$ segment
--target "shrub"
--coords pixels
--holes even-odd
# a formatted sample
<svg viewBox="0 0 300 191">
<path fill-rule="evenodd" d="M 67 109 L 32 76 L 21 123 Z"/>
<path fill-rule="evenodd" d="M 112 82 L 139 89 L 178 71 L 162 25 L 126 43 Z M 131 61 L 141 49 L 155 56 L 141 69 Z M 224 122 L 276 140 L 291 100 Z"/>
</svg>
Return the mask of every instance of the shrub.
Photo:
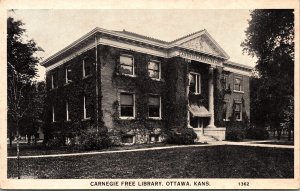
<svg viewBox="0 0 300 191">
<path fill-rule="evenodd" d="M 86 150 L 94 150 L 107 148 L 111 146 L 111 142 L 106 132 L 102 132 L 100 131 L 97 135 L 96 129 L 92 128 L 87 128 L 89 129 L 82 130 L 81 133 L 78 138 L 79 145 L 79 149 Z"/>
<path fill-rule="evenodd" d="M 58 138 L 52 138 L 54 139 L 49 139 L 46 143 L 46 147 L 53 148 L 57 148 L 63 146 L 64 144 L 63 140 Z"/>
<path fill-rule="evenodd" d="M 246 132 L 246 138 L 250 139 L 261 140 L 268 139 L 269 137 L 269 132 L 263 127 L 256 127 L 252 128 L 248 128 Z"/>
<path fill-rule="evenodd" d="M 243 123 L 235 121 L 231 122 L 226 123 L 226 140 L 235 141 L 242 141 L 245 137 L 245 128 L 243 127 Z"/>
<path fill-rule="evenodd" d="M 172 130 L 169 132 L 167 134 L 166 142 L 172 144 L 194 144 L 195 142 L 196 137 L 197 139 L 197 134 L 195 133 L 193 129 L 189 128 L 181 128 L 183 129 L 178 129 Z"/>
</svg>

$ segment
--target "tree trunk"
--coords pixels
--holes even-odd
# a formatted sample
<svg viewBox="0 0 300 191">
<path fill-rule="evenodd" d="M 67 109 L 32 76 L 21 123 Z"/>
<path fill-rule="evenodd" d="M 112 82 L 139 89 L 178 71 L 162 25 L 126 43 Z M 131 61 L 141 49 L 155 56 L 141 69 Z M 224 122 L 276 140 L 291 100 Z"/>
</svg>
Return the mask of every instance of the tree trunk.
<svg viewBox="0 0 300 191">
<path fill-rule="evenodd" d="M 37 134 L 35 134 L 34 139 L 34 145 L 38 144 L 37 143 Z"/>
<path fill-rule="evenodd" d="M 280 140 L 281 138 L 281 134 L 282 130 L 280 129 L 278 129 L 277 132 L 277 139 Z"/>
<path fill-rule="evenodd" d="M 288 141 L 291 141 L 291 128 L 289 128 L 288 131 Z"/>
<path fill-rule="evenodd" d="M 10 132 L 9 135 L 9 141 L 10 149 L 12 147 L 12 143 L 13 139 L 12 132 Z"/>
<path fill-rule="evenodd" d="M 16 130 L 17 134 L 17 169 L 18 179 L 20 179 L 20 155 L 19 142 L 20 138 L 19 131 L 19 125 L 18 127 L 19 123 L 18 120 L 16 124 L 16 128 L 17 132 Z"/>
<path fill-rule="evenodd" d="M 31 135 L 29 134 L 27 134 L 27 143 L 30 144 L 31 142 Z"/>
</svg>

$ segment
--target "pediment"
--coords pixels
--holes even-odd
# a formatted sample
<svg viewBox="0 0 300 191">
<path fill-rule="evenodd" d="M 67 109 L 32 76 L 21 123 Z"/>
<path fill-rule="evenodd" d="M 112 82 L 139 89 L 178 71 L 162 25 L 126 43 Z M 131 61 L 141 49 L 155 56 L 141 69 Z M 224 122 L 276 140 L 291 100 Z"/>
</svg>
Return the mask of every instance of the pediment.
<svg viewBox="0 0 300 191">
<path fill-rule="evenodd" d="M 181 45 L 189 48 L 197 50 L 208 53 L 213 54 L 214 54 L 218 55 L 219 53 L 215 48 L 210 45 L 205 38 L 206 37 L 201 36 L 199 37 L 198 37 L 189 41 L 182 43 Z"/>
<path fill-rule="evenodd" d="M 205 30 L 204 32 L 193 35 L 186 38 L 182 39 L 178 42 L 179 46 L 190 49 L 218 56 L 223 57 L 228 59 L 229 57 L 226 53 L 216 42 Z"/>
</svg>

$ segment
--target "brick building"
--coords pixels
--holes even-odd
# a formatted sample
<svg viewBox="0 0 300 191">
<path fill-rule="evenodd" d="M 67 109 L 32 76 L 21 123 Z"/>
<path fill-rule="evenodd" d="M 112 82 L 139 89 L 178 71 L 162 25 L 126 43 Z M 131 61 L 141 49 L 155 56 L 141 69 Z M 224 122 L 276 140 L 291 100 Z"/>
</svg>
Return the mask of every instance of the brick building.
<svg viewBox="0 0 300 191">
<path fill-rule="evenodd" d="M 234 118 L 237 121 L 242 121 L 245 116 L 250 117 L 249 83 L 250 67 L 228 61 L 229 57 L 225 52 L 209 34 L 205 29 L 175 40 L 171 42 L 167 42 L 126 31 L 114 31 L 96 28 L 90 32 L 62 50 L 45 60 L 42 64 L 46 68 L 47 100 L 47 113 L 46 126 L 44 130 L 46 136 L 55 136 L 72 137 L 77 136 L 80 130 L 90 127 L 100 130 L 106 128 L 111 139 L 117 144 L 158 142 L 163 140 L 165 131 L 174 128 L 193 128 L 200 140 L 216 139 L 225 140 L 226 122 Z"/>
</svg>

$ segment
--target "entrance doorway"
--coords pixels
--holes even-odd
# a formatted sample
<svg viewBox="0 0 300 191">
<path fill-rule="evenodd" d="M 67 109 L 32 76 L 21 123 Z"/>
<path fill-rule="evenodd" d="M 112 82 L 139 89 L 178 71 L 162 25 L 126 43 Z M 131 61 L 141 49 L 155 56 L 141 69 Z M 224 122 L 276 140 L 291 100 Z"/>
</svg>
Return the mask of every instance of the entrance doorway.
<svg viewBox="0 0 300 191">
<path fill-rule="evenodd" d="M 209 117 L 197 117 L 190 114 L 190 126 L 196 129 L 201 129 L 202 131 L 201 131 L 202 133 L 200 134 L 203 134 L 203 127 L 204 128 L 208 125 L 209 121 Z"/>
</svg>

